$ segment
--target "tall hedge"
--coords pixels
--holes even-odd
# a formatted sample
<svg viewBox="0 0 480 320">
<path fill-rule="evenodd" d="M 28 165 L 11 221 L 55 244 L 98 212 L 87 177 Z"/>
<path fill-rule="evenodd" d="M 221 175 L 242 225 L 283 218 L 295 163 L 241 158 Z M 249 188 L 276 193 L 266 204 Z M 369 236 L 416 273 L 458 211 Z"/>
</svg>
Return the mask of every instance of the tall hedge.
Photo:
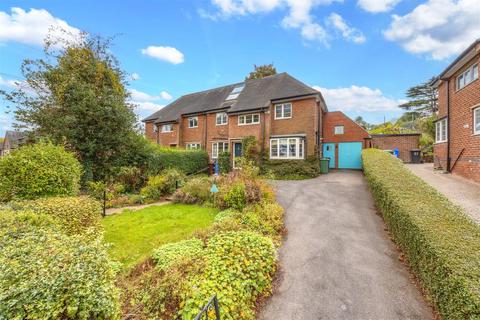
<svg viewBox="0 0 480 320">
<path fill-rule="evenodd" d="M 0 158 L 0 202 L 5 202 L 14 199 L 33 199 L 45 196 L 66 195 L 73 195 L 78 192 L 81 173 L 81 166 L 79 162 L 72 153 L 68 152 L 61 146 L 57 146 L 50 143 L 42 142 L 36 144 L 23 146 L 9 155 Z"/>
<path fill-rule="evenodd" d="M 66 235 L 50 217 L 36 213 L 0 211 L 0 319 L 118 319 L 119 312 L 118 291 L 115 285 L 115 269 L 108 257 L 105 245 L 99 237 L 88 241 L 83 237 Z"/>
<path fill-rule="evenodd" d="M 376 202 L 396 242 L 405 253 L 412 269 L 418 277 L 441 315 L 446 319 L 480 319 L 480 226 L 467 217 L 461 208 L 454 205 L 445 197 L 412 173 L 397 159 L 381 150 L 369 149 L 363 151 L 362 156 L 365 175 Z"/>
<path fill-rule="evenodd" d="M 168 148 L 157 146 L 153 146 L 148 160 L 147 167 L 148 175 L 158 175 L 162 170 L 173 168 L 181 171 L 186 174 L 193 174 L 207 167 L 208 165 L 208 155 L 206 151 L 202 150 L 188 150 L 176 148 Z"/>
</svg>

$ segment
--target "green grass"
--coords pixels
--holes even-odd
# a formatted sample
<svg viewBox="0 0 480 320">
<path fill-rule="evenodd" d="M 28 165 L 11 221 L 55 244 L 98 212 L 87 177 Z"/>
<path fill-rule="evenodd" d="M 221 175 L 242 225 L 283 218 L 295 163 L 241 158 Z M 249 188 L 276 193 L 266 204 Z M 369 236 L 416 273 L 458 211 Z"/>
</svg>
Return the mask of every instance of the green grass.
<svg viewBox="0 0 480 320">
<path fill-rule="evenodd" d="M 101 221 L 105 230 L 105 242 L 111 243 L 110 253 L 112 258 L 122 263 L 122 268 L 127 270 L 149 257 L 154 249 L 165 243 L 178 241 L 190 237 L 194 231 L 205 228 L 212 223 L 217 210 L 213 208 L 207 208 L 193 205 L 173 204 L 149 207 L 136 211 L 126 210 L 122 213 L 106 217 Z"/>
</svg>

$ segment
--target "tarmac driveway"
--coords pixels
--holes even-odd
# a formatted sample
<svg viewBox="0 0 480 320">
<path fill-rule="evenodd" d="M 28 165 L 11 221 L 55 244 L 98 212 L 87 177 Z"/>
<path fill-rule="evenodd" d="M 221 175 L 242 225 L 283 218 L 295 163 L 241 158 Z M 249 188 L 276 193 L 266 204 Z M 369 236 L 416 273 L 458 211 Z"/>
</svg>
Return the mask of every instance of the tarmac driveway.
<svg viewBox="0 0 480 320">
<path fill-rule="evenodd" d="M 286 223 L 288 234 L 280 251 L 281 274 L 278 288 L 260 312 L 259 318 L 280 320 L 301 319 L 305 320 L 314 319 L 432 319 L 433 315 L 413 281 L 407 269 L 399 260 L 399 254 L 389 238 L 382 219 L 377 214 L 368 188 L 361 172 L 353 171 L 337 171 L 315 179 L 299 181 L 280 181 L 277 185 L 277 199 L 286 210 Z"/>
</svg>

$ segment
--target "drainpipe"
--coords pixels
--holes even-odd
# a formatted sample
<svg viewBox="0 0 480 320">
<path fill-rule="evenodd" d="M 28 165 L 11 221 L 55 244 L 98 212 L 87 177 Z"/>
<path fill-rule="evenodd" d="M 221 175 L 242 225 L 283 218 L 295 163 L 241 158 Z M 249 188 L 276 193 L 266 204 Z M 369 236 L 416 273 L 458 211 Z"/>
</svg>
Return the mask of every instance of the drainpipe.
<svg viewBox="0 0 480 320">
<path fill-rule="evenodd" d="M 447 167 L 446 171 L 451 173 L 451 166 L 450 147 L 450 99 L 450 81 L 451 80 L 447 79 L 447 127 Z"/>
</svg>

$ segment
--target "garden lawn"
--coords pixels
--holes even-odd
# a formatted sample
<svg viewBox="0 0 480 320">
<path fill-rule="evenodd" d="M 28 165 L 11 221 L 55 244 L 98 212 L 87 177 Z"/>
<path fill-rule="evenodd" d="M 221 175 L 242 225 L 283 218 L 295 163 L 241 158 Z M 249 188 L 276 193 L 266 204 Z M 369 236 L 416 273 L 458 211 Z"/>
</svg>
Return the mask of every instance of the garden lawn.
<svg viewBox="0 0 480 320">
<path fill-rule="evenodd" d="M 122 263 L 122 269 L 127 270 L 150 256 L 153 250 L 163 244 L 170 242 L 175 242 L 190 237 L 194 231 L 204 228 L 212 224 L 218 209 L 202 207 L 194 205 L 174 204 L 168 204 L 160 206 L 152 206 L 136 211 L 126 210 L 119 214 L 105 217 L 102 221 L 103 226 L 105 230 L 105 242 L 111 244 L 110 253 L 112 258 Z"/>
</svg>

